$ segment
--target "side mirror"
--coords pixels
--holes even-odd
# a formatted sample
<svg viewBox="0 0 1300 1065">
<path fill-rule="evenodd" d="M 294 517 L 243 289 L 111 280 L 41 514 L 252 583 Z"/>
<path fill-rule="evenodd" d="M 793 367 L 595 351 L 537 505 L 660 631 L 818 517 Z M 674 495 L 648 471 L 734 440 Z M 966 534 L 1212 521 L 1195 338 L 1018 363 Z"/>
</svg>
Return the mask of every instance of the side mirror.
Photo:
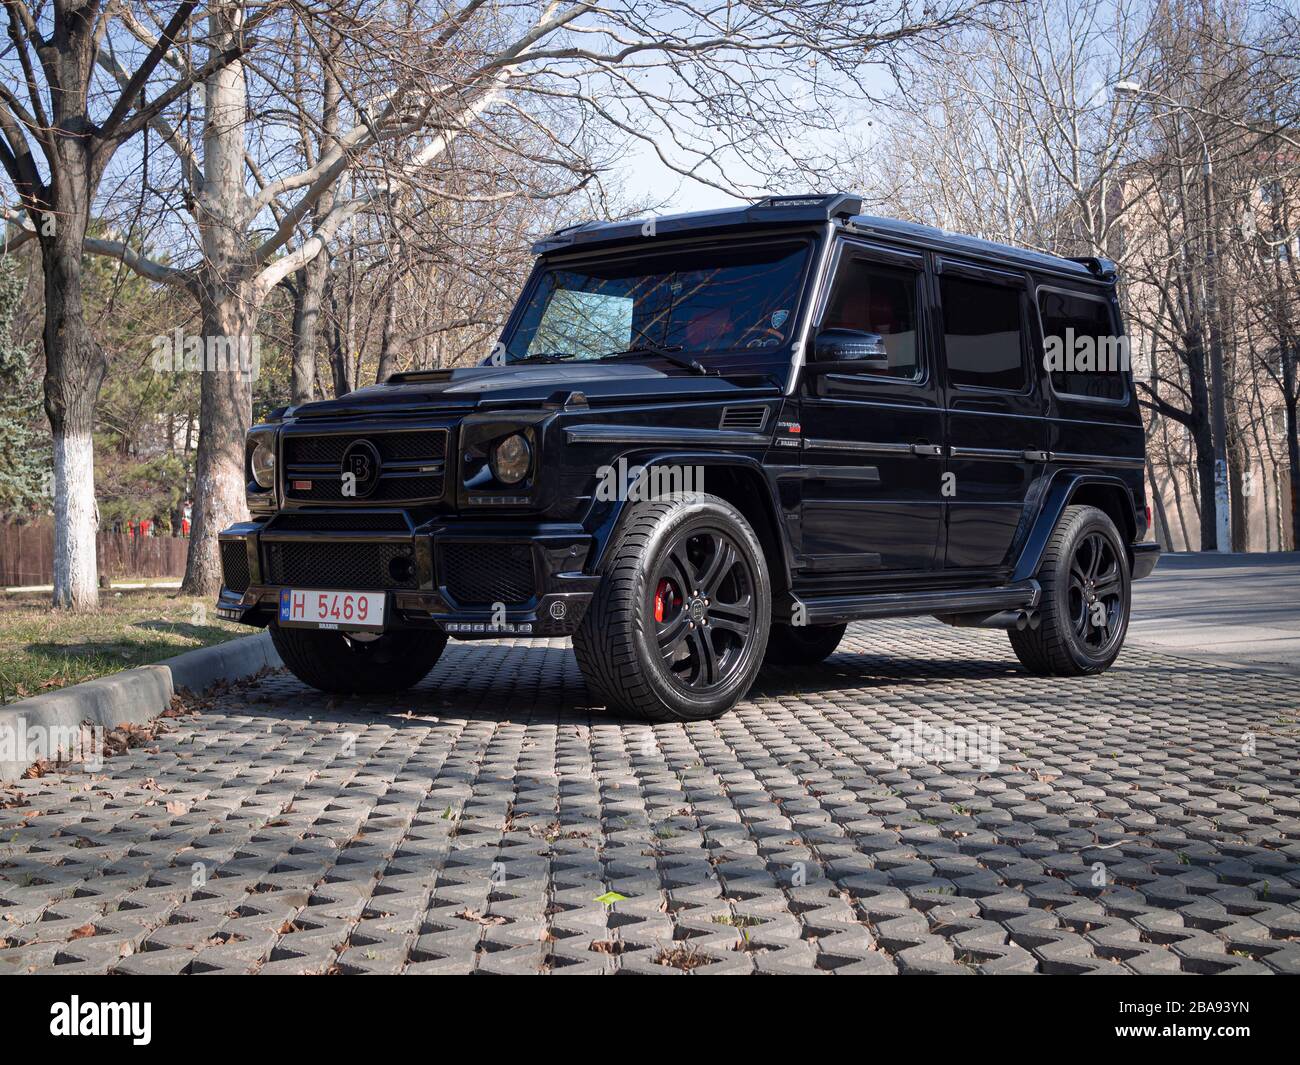
<svg viewBox="0 0 1300 1065">
<path fill-rule="evenodd" d="M 814 340 L 813 364 L 855 363 L 864 368 L 888 369 L 888 357 L 883 336 L 879 334 L 851 329 L 831 328 L 820 331 Z"/>
</svg>

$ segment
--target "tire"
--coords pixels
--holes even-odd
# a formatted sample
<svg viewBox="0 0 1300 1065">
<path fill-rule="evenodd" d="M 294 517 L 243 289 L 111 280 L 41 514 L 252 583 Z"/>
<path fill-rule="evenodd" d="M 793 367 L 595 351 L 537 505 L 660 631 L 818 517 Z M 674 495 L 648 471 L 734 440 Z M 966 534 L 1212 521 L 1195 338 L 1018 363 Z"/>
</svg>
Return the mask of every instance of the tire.
<svg viewBox="0 0 1300 1065">
<path fill-rule="evenodd" d="M 1125 545 L 1109 516 L 1095 507 L 1074 505 L 1065 509 L 1048 541 L 1038 573 L 1042 589 L 1038 629 L 1010 630 L 1010 642 L 1020 662 L 1031 672 L 1040 675 L 1075 676 L 1101 673 L 1113 663 L 1122 648 L 1130 615 L 1131 595 L 1130 571 Z"/>
<path fill-rule="evenodd" d="M 757 537 L 740 512 L 722 499 L 702 494 L 633 504 L 603 564 L 603 579 L 573 639 L 577 661 L 593 695 L 614 711 L 656 722 L 692 721 L 719 717 L 748 691 L 762 663 L 770 625 L 771 593 L 765 558 Z"/>
<path fill-rule="evenodd" d="M 270 630 L 272 640 L 284 663 L 299 680 L 320 691 L 332 693 L 380 694 L 404 691 L 419 683 L 434 667 L 447 643 L 447 636 L 439 630 L 397 630 L 385 633 L 373 640 L 357 640 L 337 631 L 287 628 L 272 624 Z"/>
<path fill-rule="evenodd" d="M 835 651 L 846 632 L 847 624 L 835 624 L 795 626 L 784 623 L 772 623 L 764 663 L 779 666 L 814 666 L 821 663 Z"/>
</svg>

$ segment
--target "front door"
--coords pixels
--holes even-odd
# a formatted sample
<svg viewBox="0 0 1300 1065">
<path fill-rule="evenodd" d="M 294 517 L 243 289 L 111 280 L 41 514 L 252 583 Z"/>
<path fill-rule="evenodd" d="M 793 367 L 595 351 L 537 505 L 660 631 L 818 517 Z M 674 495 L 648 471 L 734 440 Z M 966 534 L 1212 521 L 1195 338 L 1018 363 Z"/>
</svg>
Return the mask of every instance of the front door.
<svg viewBox="0 0 1300 1065">
<path fill-rule="evenodd" d="M 998 577 L 1011 565 L 1013 549 L 1027 525 L 1029 492 L 1046 465 L 1043 399 L 1038 374 L 1030 363 L 1031 339 L 1026 275 L 942 258 L 936 263 L 941 341 L 946 378 L 948 406 L 947 442 L 949 450 L 944 489 L 947 516 L 945 568 Z"/>
<path fill-rule="evenodd" d="M 848 239 L 839 247 L 833 282 L 818 329 L 850 329 L 882 336 L 889 365 L 874 362 L 860 370 L 839 363 L 835 372 L 817 372 L 814 365 L 805 365 L 801 385 L 802 484 L 800 569 L 811 575 L 840 574 L 854 577 L 930 571 L 936 568 L 941 525 L 942 413 L 927 347 L 923 295 L 925 278 L 924 257 Z"/>
</svg>

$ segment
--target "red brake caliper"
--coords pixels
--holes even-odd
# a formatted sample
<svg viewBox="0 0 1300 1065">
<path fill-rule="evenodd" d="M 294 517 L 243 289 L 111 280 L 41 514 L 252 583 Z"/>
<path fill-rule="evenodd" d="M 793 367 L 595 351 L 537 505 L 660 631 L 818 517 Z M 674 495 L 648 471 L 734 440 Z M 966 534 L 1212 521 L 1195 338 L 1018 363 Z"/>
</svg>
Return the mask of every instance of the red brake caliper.
<svg viewBox="0 0 1300 1065">
<path fill-rule="evenodd" d="M 664 577 L 658 584 L 654 598 L 654 615 L 656 622 L 663 623 L 666 604 L 676 605 L 679 601 L 676 596 L 671 582 Z"/>
</svg>

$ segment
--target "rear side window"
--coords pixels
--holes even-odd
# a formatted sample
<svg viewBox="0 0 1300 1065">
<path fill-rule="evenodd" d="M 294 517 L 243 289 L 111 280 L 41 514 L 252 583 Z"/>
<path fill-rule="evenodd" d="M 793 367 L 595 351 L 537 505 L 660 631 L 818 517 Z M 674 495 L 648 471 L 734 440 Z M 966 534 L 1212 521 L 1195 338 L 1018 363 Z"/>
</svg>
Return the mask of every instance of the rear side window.
<svg viewBox="0 0 1300 1065">
<path fill-rule="evenodd" d="M 822 328 L 848 329 L 878 334 L 882 337 L 888 358 L 888 369 L 871 368 L 869 374 L 917 381 L 922 374 L 919 352 L 917 321 L 917 295 L 920 272 L 853 257 L 840 266 L 833 291 L 823 319 Z"/>
<path fill-rule="evenodd" d="M 1044 364 L 1050 375 L 1053 388 L 1057 393 L 1104 400 L 1124 400 L 1127 394 L 1128 349 L 1126 339 L 1118 334 L 1110 305 L 1104 300 L 1058 290 L 1043 289 L 1038 296 L 1044 346 Z"/>
<path fill-rule="evenodd" d="M 941 280 L 945 349 L 949 379 L 954 385 L 1020 392 L 1026 388 L 1020 288 L 950 276 Z"/>
</svg>

